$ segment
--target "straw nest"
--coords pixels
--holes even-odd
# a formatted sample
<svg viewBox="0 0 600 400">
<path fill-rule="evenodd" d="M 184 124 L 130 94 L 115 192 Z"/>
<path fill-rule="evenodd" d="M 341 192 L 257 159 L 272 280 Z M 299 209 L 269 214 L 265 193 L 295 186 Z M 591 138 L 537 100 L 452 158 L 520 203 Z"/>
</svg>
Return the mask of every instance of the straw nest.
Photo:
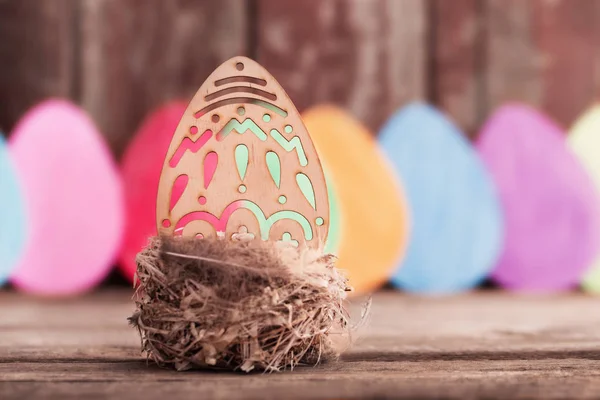
<svg viewBox="0 0 600 400">
<path fill-rule="evenodd" d="M 172 366 L 178 370 L 197 368 L 240 370 L 247 372 L 257 370 L 270 372 L 291 369 L 300 364 L 316 365 L 320 362 L 335 359 L 350 343 L 349 318 L 342 302 L 350 289 L 346 278 L 334 267 L 335 257 L 309 249 L 300 250 L 284 243 L 272 243 L 255 240 L 238 240 L 155 237 L 137 257 L 137 277 L 139 281 L 135 295 L 136 311 L 128 320 L 140 332 L 143 352 L 161 366 Z"/>
</svg>

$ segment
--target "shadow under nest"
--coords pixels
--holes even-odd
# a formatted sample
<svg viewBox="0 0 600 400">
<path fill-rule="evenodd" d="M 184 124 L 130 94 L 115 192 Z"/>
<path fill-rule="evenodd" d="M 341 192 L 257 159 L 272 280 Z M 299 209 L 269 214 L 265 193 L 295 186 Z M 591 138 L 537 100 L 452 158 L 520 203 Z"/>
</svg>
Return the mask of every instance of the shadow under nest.
<svg viewBox="0 0 600 400">
<path fill-rule="evenodd" d="M 265 242 L 258 240 L 226 240 L 218 237 L 202 239 L 160 236 L 152 238 L 147 246 L 137 257 L 137 277 L 139 281 L 135 295 L 136 311 L 129 319 L 131 324 L 138 329 L 142 343 L 142 350 L 159 365 L 172 366 L 178 370 L 197 368 L 240 370 L 247 372 L 254 370 L 270 372 L 291 369 L 300 364 L 315 365 L 320 362 L 336 359 L 350 343 L 350 327 L 348 314 L 343 305 L 347 290 L 351 290 L 346 277 L 335 268 L 335 256 L 304 247 L 299 249 L 283 242 Z"/>
</svg>

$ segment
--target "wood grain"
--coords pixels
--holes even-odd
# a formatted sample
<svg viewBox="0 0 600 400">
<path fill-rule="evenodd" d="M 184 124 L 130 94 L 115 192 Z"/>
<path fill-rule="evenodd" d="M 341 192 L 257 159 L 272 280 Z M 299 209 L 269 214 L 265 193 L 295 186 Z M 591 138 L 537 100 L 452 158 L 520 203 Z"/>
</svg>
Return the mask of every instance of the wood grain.
<svg viewBox="0 0 600 400">
<path fill-rule="evenodd" d="M 126 320 L 133 310 L 130 291 L 108 291 L 68 300 L 48 300 L 31 298 L 8 292 L 0 293 L 0 399 L 37 398 L 55 399 L 93 397 L 164 399 L 203 394 L 203 398 L 241 399 L 248 398 L 274 399 L 369 398 L 595 398 L 600 388 L 600 329 L 600 299 L 573 293 L 560 295 L 520 296 L 490 291 L 438 298 L 425 298 L 389 292 L 374 295 L 369 324 L 357 332 L 358 339 L 353 349 L 342 356 L 341 361 L 312 368 L 298 368 L 294 372 L 266 375 L 190 371 L 179 373 L 148 364 L 139 352 L 139 339 Z M 356 299 L 351 310 L 355 316 L 361 300 Z"/>
<path fill-rule="evenodd" d="M 247 50 L 247 17 L 245 0 L 196 1 L 192 0 L 81 0 L 81 98 L 83 105 L 93 116 L 116 153 L 121 152 L 141 120 L 147 112 L 167 101 L 181 98 L 188 101 L 204 80 L 220 63 L 233 56 L 246 54 Z"/>
<path fill-rule="evenodd" d="M 430 50 L 431 54 L 431 87 L 432 101 L 452 118 L 461 129 L 471 136 L 476 132 L 485 116 L 482 115 L 481 104 L 483 77 L 483 65 L 482 61 L 484 40 L 479 1 L 475 0 L 456 0 L 451 2 L 444 0 L 432 0 L 429 22 L 432 37 Z"/>
<path fill-rule="evenodd" d="M 346 108 L 374 132 L 398 108 L 407 102 L 425 98 L 427 92 L 426 1 L 375 0 L 371 1 L 355 0 L 309 0 L 290 2 L 275 0 L 258 0 L 257 21 L 258 25 L 257 60 L 280 82 L 300 111 L 320 103 L 333 103 Z"/>
<path fill-rule="evenodd" d="M 0 128 L 9 132 L 24 112 L 42 99 L 55 96 L 73 99 L 90 112 L 118 156 L 148 111 L 171 99 L 189 99 L 212 70 L 231 56 L 248 54 L 258 59 L 280 82 L 301 111 L 316 103 L 331 102 L 346 107 L 374 132 L 400 106 L 411 100 L 428 99 L 446 111 L 471 136 L 493 109 L 509 101 L 522 101 L 541 108 L 567 128 L 582 111 L 600 97 L 600 6 L 596 0 L 405 0 L 308 0 L 293 2 L 274 0 L 167 0 L 58 0 L 40 2 L 36 0 L 0 0 L 0 71 Z"/>
<path fill-rule="evenodd" d="M 49 97 L 72 97 L 74 93 L 73 73 L 75 60 L 74 49 L 74 9 L 72 0 L 37 1 L 33 0 L 1 0 L 0 6 L 0 131 L 9 132 L 21 116 L 32 106 Z"/>
<path fill-rule="evenodd" d="M 501 105 L 509 101 L 521 101 L 538 107 L 542 101 L 544 84 L 540 72 L 543 67 L 544 61 L 535 40 L 535 30 L 532 24 L 533 12 L 531 1 L 509 0 L 485 0 L 484 17 L 487 38 L 485 59 L 486 111 L 488 115 Z"/>
<path fill-rule="evenodd" d="M 600 4 L 592 0 L 556 0 L 548 1 L 534 0 L 524 1 L 486 0 L 484 9 L 487 29 L 487 55 L 486 64 L 487 108 L 489 113 L 503 103 L 510 101 L 521 101 L 540 108 L 566 127 L 597 98 L 600 86 L 600 29 L 597 22 L 600 17 Z"/>
<path fill-rule="evenodd" d="M 554 118 L 568 128 L 572 122 L 598 99 L 600 94 L 600 24 L 600 3 L 593 0 L 560 0 L 556 1 L 537 1 L 533 3 L 537 41 L 543 63 L 541 74 L 544 84 L 542 107 Z"/>
</svg>

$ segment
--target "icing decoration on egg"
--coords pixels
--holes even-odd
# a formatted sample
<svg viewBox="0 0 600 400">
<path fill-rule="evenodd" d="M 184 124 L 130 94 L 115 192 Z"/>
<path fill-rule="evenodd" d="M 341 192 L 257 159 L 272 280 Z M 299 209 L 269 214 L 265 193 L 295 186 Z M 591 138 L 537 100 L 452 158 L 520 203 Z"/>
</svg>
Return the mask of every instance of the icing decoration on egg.
<svg viewBox="0 0 600 400">
<path fill-rule="evenodd" d="M 26 223 L 24 205 L 21 188 L 15 171 L 14 164 L 3 137 L 0 131 L 0 286 L 6 281 L 18 263 L 23 250 L 26 237 Z"/>
<path fill-rule="evenodd" d="M 223 231 L 228 239 L 242 231 L 264 240 L 280 240 L 321 249 L 327 238 L 329 222 L 329 205 L 326 185 L 318 155 L 296 109 L 284 91 L 270 74 L 255 62 L 247 58 L 238 57 L 223 64 L 212 73 L 194 96 L 175 131 L 164 162 L 158 192 L 156 215 L 158 232 L 164 235 L 212 237 Z"/>
<path fill-rule="evenodd" d="M 101 281 L 111 269 L 121 243 L 123 227 L 123 202 L 121 180 L 110 152 L 101 136 L 87 115 L 73 104 L 59 100 L 49 100 L 29 111 L 19 122 L 12 135 L 9 143 L 26 201 L 26 214 L 28 218 L 28 235 L 23 255 L 11 280 L 15 286 L 21 290 L 43 295 L 69 295 L 85 291 Z"/>
<path fill-rule="evenodd" d="M 379 141 L 404 183 L 412 217 L 413 227 L 406 257 L 393 276 L 391 283 L 408 291 L 432 294 L 449 294 L 469 289 L 480 283 L 495 265 L 501 249 L 503 234 L 501 209 L 494 184 L 477 154 L 456 126 L 432 106 L 415 102 L 403 108 L 390 118 L 380 132 Z"/>
<path fill-rule="evenodd" d="M 135 256 L 148 242 L 148 237 L 156 235 L 156 198 L 165 152 L 169 145 L 173 134 L 186 108 L 186 104 L 182 102 L 172 102 L 161 107 L 147 116 L 137 131 L 122 157 L 121 168 L 125 196 L 126 226 L 120 258 L 120 267 L 125 276 L 132 281 L 136 270 Z M 170 209 L 178 202 L 189 179 L 187 175 L 181 175 L 176 179 L 169 204 Z"/>
<path fill-rule="evenodd" d="M 505 288 L 523 291 L 551 291 L 568 289 L 577 285 L 598 251 L 599 232 L 598 197 L 592 181 L 574 155 L 566 146 L 565 133 L 553 122 L 528 106 L 520 105 L 508 105 L 499 109 L 485 124 L 477 141 L 477 148 L 493 177 L 498 188 L 505 220 L 505 241 L 500 259 L 491 276 L 497 282 Z"/>
<path fill-rule="evenodd" d="M 586 169 L 592 179 L 597 193 L 600 192 L 600 105 L 595 105 L 581 116 L 574 124 L 569 133 L 567 140 L 569 146 Z M 583 279 L 582 286 L 584 290 L 595 293 L 600 293 L 600 254 L 597 253 Z"/>
<path fill-rule="evenodd" d="M 367 129 L 346 112 L 333 106 L 325 105 L 312 108 L 303 114 L 303 119 L 320 154 L 331 182 L 330 191 L 337 204 L 336 211 L 339 215 L 339 224 L 334 236 L 339 236 L 337 250 L 339 268 L 348 272 L 350 283 L 358 294 L 373 290 L 384 283 L 390 276 L 394 267 L 399 263 L 404 253 L 407 240 L 409 219 L 403 190 L 399 179 L 393 172 L 373 137 Z"/>
</svg>

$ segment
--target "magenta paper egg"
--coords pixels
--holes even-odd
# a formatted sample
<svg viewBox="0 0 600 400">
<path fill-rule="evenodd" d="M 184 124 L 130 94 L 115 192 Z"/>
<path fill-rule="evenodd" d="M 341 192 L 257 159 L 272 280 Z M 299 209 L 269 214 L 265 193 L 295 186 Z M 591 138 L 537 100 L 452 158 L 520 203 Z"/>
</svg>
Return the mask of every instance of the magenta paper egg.
<svg viewBox="0 0 600 400">
<path fill-rule="evenodd" d="M 570 288 L 577 284 L 597 252 L 599 236 L 598 197 L 591 180 L 573 154 L 568 150 L 565 139 L 566 134 L 554 123 L 530 107 L 519 105 L 510 105 L 501 108 L 487 121 L 481 132 L 476 145 L 498 188 L 505 217 L 505 248 L 491 277 L 503 287 L 524 291 L 550 291 Z"/>
<path fill-rule="evenodd" d="M 125 204 L 127 219 L 123 245 L 120 257 L 120 266 L 123 274 L 132 282 L 136 269 L 135 257 L 148 242 L 149 237 L 156 235 L 156 195 L 166 150 L 169 146 L 174 132 L 187 106 L 185 103 L 174 102 L 164 106 L 150 114 L 143 122 L 124 154 L 121 168 L 124 184 Z"/>
<path fill-rule="evenodd" d="M 51 100 L 43 103 L 28 112 L 17 125 L 10 139 L 10 146 L 24 195 L 28 220 L 28 235 L 23 256 L 12 278 L 14 285 L 24 291 L 42 295 L 69 295 L 87 290 L 102 280 L 110 271 L 121 242 L 123 226 L 123 205 L 122 186 L 117 169 L 110 152 L 96 128 L 86 114 L 73 104 L 58 100 Z"/>
</svg>

